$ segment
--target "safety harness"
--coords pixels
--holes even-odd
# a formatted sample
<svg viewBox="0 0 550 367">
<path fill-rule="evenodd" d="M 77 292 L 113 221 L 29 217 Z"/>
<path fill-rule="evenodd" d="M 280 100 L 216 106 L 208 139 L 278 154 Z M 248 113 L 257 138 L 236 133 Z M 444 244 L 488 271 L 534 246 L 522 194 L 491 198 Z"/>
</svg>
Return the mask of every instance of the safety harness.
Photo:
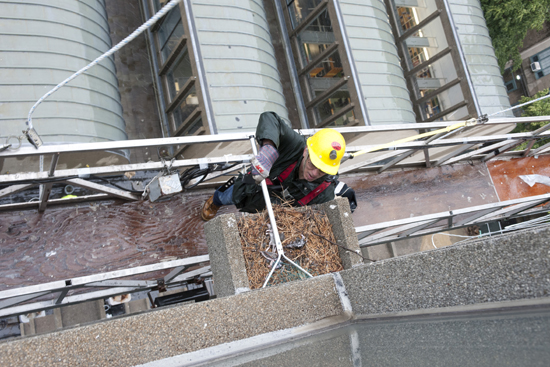
<svg viewBox="0 0 550 367">
<path fill-rule="evenodd" d="M 325 181 L 320 184 L 313 190 L 301 199 L 296 202 L 301 206 L 305 206 L 312 200 L 320 194 L 329 186 L 330 186 L 331 182 Z M 267 185 L 272 186 L 276 184 L 272 181 L 276 181 L 282 186 L 282 184 L 288 177 L 292 173 L 297 163 L 296 161 L 289 166 L 280 174 L 272 180 L 268 178 L 265 180 Z"/>
</svg>

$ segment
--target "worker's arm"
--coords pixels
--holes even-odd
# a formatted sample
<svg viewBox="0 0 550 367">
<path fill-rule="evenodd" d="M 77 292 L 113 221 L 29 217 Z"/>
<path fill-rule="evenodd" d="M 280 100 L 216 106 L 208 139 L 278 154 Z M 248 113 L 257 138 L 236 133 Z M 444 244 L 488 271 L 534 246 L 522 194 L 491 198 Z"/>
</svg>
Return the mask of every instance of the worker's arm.
<svg viewBox="0 0 550 367">
<path fill-rule="evenodd" d="M 274 112 L 265 112 L 260 115 L 259 122 L 256 131 L 256 138 L 260 145 L 268 144 L 272 144 L 276 149 L 280 149 L 281 145 L 285 146 L 286 145 L 292 146 L 299 135 L 290 127 Z"/>
</svg>

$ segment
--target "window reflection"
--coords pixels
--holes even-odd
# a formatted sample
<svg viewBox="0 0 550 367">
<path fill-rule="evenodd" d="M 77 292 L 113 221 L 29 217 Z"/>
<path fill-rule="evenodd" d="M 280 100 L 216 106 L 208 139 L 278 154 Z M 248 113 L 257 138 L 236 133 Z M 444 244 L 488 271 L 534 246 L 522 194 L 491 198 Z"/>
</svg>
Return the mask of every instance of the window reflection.
<svg viewBox="0 0 550 367">
<path fill-rule="evenodd" d="M 170 54 L 177 44 L 182 35 L 184 35 L 184 29 L 182 23 L 181 16 L 178 6 L 169 12 L 162 24 L 159 28 L 158 33 L 159 46 L 161 54 L 161 59 L 164 63 Z"/>
<path fill-rule="evenodd" d="M 174 99 L 174 98 L 185 84 L 190 77 L 193 76 L 189 55 L 185 48 L 182 55 L 178 60 L 173 68 L 167 73 L 166 78 L 167 82 L 170 101 Z"/>
<path fill-rule="evenodd" d="M 316 6 L 320 4 L 322 0 L 287 0 L 287 4 L 289 11 L 292 24 L 292 27 L 295 28 L 301 23 L 303 19 L 307 17 Z"/>
<path fill-rule="evenodd" d="M 188 93 L 181 103 L 174 112 L 174 121 L 176 129 L 189 117 L 199 104 L 198 98 L 196 94 L 195 87 L 193 86 Z"/>
<path fill-rule="evenodd" d="M 327 9 L 325 10 L 297 36 L 300 47 L 300 53 L 303 66 L 307 65 L 312 60 L 330 45 L 335 42 L 335 38 Z"/>
<path fill-rule="evenodd" d="M 314 108 L 314 112 L 319 122 L 323 121 L 333 115 L 339 112 L 343 108 L 351 103 L 350 95 L 346 86 L 331 95 L 326 99 Z M 337 119 L 327 126 L 344 126 L 348 124 L 354 120 L 353 109 L 343 116 Z M 320 92 L 317 94 L 321 94 Z"/>
</svg>

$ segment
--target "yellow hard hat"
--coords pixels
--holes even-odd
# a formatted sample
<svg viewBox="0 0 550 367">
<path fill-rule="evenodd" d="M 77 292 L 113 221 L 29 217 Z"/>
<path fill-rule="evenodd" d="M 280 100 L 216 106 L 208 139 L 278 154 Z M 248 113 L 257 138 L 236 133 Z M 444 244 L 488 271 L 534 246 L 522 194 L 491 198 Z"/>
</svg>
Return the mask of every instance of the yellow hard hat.
<svg viewBox="0 0 550 367">
<path fill-rule="evenodd" d="M 346 145 L 343 136 L 336 130 L 326 128 L 319 131 L 307 139 L 307 147 L 311 161 L 316 168 L 330 175 L 336 175 L 340 166 L 340 162 L 345 152 Z"/>
</svg>

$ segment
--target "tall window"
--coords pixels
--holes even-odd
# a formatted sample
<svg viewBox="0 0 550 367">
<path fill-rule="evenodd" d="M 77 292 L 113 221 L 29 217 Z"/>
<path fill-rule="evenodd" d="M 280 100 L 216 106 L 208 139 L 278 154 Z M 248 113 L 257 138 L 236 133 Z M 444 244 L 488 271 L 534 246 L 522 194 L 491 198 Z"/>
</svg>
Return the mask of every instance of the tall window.
<svg viewBox="0 0 550 367">
<path fill-rule="evenodd" d="M 187 36 L 188 32 L 187 26 L 184 20 L 184 6 L 180 4 L 163 17 L 151 30 L 154 38 L 153 52 L 155 52 L 159 65 L 157 72 L 161 81 L 164 99 L 164 103 L 166 107 L 164 112 L 167 116 L 171 136 L 199 135 L 207 132 L 207 124 L 203 124 L 204 118 L 201 107 L 202 103 L 200 92 L 200 88 L 192 55 L 190 41 Z M 151 0 L 149 4 L 151 13 L 155 13 L 166 4 L 169 0 Z"/>
<path fill-rule="evenodd" d="M 304 100 L 306 106 L 310 127 L 342 126 L 359 124 L 362 120 L 357 97 L 352 80 L 346 76 L 351 75 L 349 64 L 344 63 L 342 56 L 345 52 L 342 41 L 338 42 L 341 35 L 335 28 L 338 24 L 332 2 L 325 0 L 281 0 L 284 5 L 287 26 L 292 45 Z"/>
</svg>

